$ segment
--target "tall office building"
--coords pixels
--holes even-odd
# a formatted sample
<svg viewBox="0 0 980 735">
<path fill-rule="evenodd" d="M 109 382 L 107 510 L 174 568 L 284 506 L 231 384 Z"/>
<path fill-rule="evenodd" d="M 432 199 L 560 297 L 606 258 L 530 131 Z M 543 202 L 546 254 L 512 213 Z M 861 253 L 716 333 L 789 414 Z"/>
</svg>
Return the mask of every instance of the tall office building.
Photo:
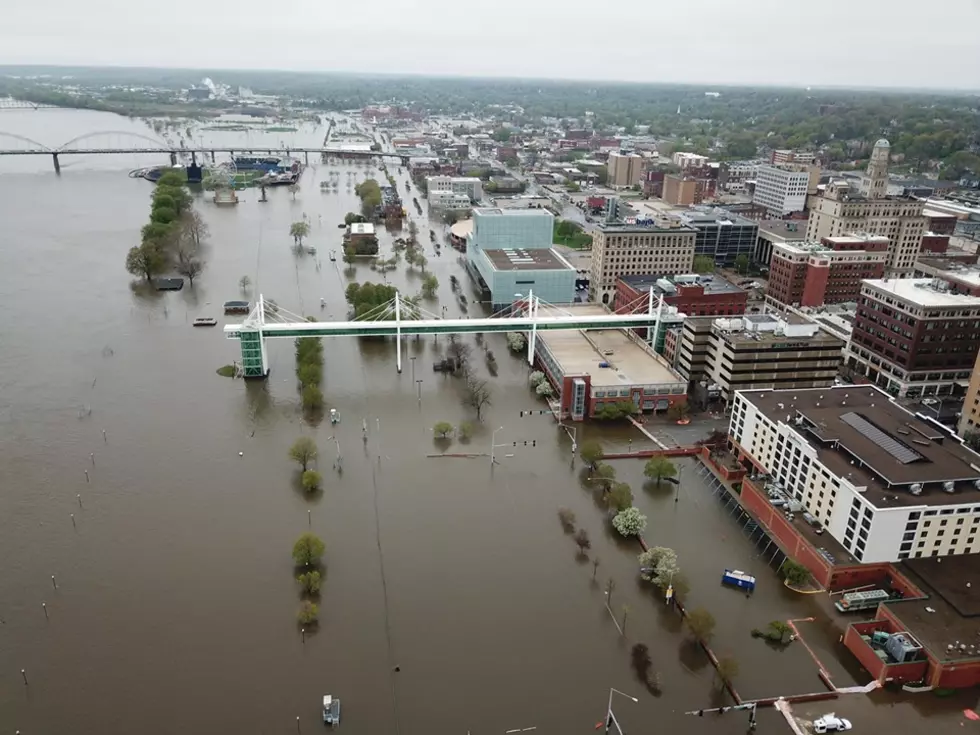
<svg viewBox="0 0 980 735">
<path fill-rule="evenodd" d="M 756 176 L 756 182 L 752 202 L 764 207 L 768 216 L 778 218 L 791 213 L 805 211 L 806 201 L 811 173 L 807 167 L 790 164 L 764 164 L 759 166 Z"/>
<path fill-rule="evenodd" d="M 643 158 L 637 154 L 626 154 L 618 152 L 613 152 L 609 154 L 607 165 L 607 182 L 609 186 L 627 188 L 636 185 L 640 182 L 643 172 Z"/>
<path fill-rule="evenodd" d="M 669 275 L 690 273 L 692 269 L 697 230 L 672 222 L 656 224 L 628 224 L 620 222 L 599 224 L 594 232 L 590 278 L 590 300 L 608 304 L 612 303 L 615 294 L 616 280 L 623 275 Z"/>
<path fill-rule="evenodd" d="M 886 236 L 890 241 L 886 271 L 886 275 L 902 277 L 910 275 L 921 247 L 926 221 L 923 212 L 924 203 L 911 197 L 887 195 L 889 144 L 887 140 L 881 139 L 876 143 L 859 190 L 854 190 L 847 182 L 835 181 L 829 183 L 823 196 L 816 198 L 807 225 L 806 240 L 819 241 L 826 237 L 836 237 L 855 232 Z"/>
</svg>

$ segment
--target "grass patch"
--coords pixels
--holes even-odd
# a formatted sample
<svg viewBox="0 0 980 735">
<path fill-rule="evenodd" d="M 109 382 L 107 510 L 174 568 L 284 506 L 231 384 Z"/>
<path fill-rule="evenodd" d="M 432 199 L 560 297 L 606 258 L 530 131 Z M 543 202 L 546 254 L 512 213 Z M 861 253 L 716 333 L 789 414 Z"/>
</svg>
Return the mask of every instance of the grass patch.
<svg viewBox="0 0 980 735">
<path fill-rule="evenodd" d="M 234 365 L 226 365 L 217 369 L 216 372 L 219 376 L 225 377 L 234 378 L 236 373 L 236 369 Z"/>
<path fill-rule="evenodd" d="M 559 221 L 555 223 L 553 231 L 553 243 L 563 245 L 578 250 L 586 250 L 592 248 L 593 237 L 585 232 L 575 223 L 567 221 Z"/>
</svg>

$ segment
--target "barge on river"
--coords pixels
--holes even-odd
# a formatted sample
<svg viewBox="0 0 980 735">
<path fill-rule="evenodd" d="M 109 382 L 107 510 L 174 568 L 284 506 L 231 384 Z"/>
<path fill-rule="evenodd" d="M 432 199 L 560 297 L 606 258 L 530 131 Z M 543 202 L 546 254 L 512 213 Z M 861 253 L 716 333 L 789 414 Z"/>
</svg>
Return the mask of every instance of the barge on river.
<svg viewBox="0 0 980 735">
<path fill-rule="evenodd" d="M 323 695 L 322 711 L 323 721 L 325 725 L 339 725 L 340 721 L 340 708 L 341 704 L 339 699 L 330 695 Z"/>
</svg>

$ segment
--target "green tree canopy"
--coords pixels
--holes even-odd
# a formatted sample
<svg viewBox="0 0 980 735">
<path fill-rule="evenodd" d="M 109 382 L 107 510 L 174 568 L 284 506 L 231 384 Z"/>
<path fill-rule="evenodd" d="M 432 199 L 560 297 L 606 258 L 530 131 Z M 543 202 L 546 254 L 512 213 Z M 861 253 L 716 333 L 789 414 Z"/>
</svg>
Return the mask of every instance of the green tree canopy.
<svg viewBox="0 0 980 735">
<path fill-rule="evenodd" d="M 301 535 L 294 544 L 292 555 L 297 566 L 310 566 L 318 563 L 321 559 L 325 551 L 325 544 L 319 537 L 309 531 Z"/>
<path fill-rule="evenodd" d="M 661 456 L 655 456 L 648 460 L 644 467 L 644 475 L 658 483 L 665 477 L 675 477 L 677 474 L 677 468 L 667 457 Z"/>
<path fill-rule="evenodd" d="M 716 268 L 715 262 L 712 257 L 703 255 L 698 255 L 694 257 L 693 266 L 694 273 L 703 274 L 709 274 L 714 272 Z"/>
<path fill-rule="evenodd" d="M 129 250 L 126 259 L 126 268 L 129 273 L 135 276 L 142 276 L 148 281 L 165 270 L 167 264 L 167 260 L 160 248 L 154 242 L 146 242 Z"/>
<path fill-rule="evenodd" d="M 301 465 L 303 472 L 307 471 L 309 463 L 313 461 L 317 455 L 317 447 L 313 439 L 309 437 L 301 437 L 293 443 L 289 450 L 289 457 Z"/>
</svg>

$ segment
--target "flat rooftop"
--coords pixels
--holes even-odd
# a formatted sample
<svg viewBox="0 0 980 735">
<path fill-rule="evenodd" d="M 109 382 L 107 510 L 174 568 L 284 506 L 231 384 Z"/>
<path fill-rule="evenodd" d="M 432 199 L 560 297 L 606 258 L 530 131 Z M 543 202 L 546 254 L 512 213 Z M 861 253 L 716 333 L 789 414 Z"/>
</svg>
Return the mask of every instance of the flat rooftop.
<svg viewBox="0 0 980 735">
<path fill-rule="evenodd" d="M 791 241 L 796 240 L 805 240 L 807 225 L 807 220 L 763 220 L 758 222 L 760 235 L 767 234 Z"/>
<path fill-rule="evenodd" d="M 686 385 L 686 381 L 676 373 L 659 357 L 654 357 L 651 353 L 629 338 L 623 329 L 572 331 L 539 331 L 537 338 L 543 341 L 566 375 L 591 375 L 591 384 L 594 388 L 605 389 L 612 387 L 624 388 L 634 385 L 652 385 L 675 384 Z M 559 308 L 541 305 L 539 313 L 543 316 L 560 315 L 570 313 L 577 315 L 605 315 L 611 313 L 598 304 L 578 304 L 568 307 Z M 599 363 L 607 363 L 610 367 L 599 367 Z"/>
<path fill-rule="evenodd" d="M 866 487 L 863 496 L 877 508 L 944 505 L 980 502 L 980 491 L 973 485 L 980 477 L 980 456 L 967 449 L 948 432 L 904 409 L 883 392 L 867 385 L 847 385 L 799 390 L 753 390 L 741 394 L 774 423 L 792 423 L 794 431 L 816 450 L 820 461 L 831 471 L 859 488 Z M 921 494 L 913 495 L 910 491 L 912 484 L 921 484 Z M 953 482 L 954 493 L 943 490 L 944 482 Z"/>
<path fill-rule="evenodd" d="M 887 603 L 889 609 L 904 625 L 913 636 L 943 662 L 975 660 L 980 654 L 980 584 L 974 584 L 980 577 L 980 554 L 904 559 L 899 569 L 929 597 L 924 599 Z M 967 644 L 967 651 L 949 650 L 948 646 L 958 643 Z"/>
<path fill-rule="evenodd" d="M 551 213 L 543 209 L 524 209 L 512 208 L 490 207 L 477 207 L 472 210 L 475 215 L 492 217 L 494 216 L 523 217 L 541 217 L 545 216 L 552 217 Z"/>
<path fill-rule="evenodd" d="M 980 297 L 958 294 L 948 290 L 940 290 L 935 287 L 933 278 L 920 278 L 918 279 L 868 279 L 863 282 L 878 292 L 882 292 L 893 295 L 907 302 L 924 307 L 980 307 Z"/>
<path fill-rule="evenodd" d="M 637 223 L 633 224 L 628 224 L 624 222 L 614 222 L 608 223 L 604 222 L 596 225 L 596 229 L 604 233 L 613 234 L 624 233 L 622 234 L 669 233 L 675 233 L 679 234 L 692 233 L 697 233 L 697 229 L 690 226 L 682 226 L 674 225 L 664 222 L 656 222 L 648 224 Z"/>
<path fill-rule="evenodd" d="M 508 249 L 484 249 L 483 252 L 495 270 L 502 271 L 559 270 L 574 270 L 573 266 L 553 249 L 537 248 L 528 249 L 516 248 Z"/>
<path fill-rule="evenodd" d="M 742 293 L 743 289 L 723 278 L 715 275 L 698 275 L 695 280 L 688 282 L 676 282 L 673 276 L 642 275 L 619 276 L 621 280 L 635 290 L 640 291 L 646 291 L 653 290 L 657 294 L 671 295 L 677 292 L 665 291 L 656 283 L 660 280 L 666 279 L 674 284 L 678 288 L 685 286 L 703 286 L 705 294 Z"/>
</svg>

